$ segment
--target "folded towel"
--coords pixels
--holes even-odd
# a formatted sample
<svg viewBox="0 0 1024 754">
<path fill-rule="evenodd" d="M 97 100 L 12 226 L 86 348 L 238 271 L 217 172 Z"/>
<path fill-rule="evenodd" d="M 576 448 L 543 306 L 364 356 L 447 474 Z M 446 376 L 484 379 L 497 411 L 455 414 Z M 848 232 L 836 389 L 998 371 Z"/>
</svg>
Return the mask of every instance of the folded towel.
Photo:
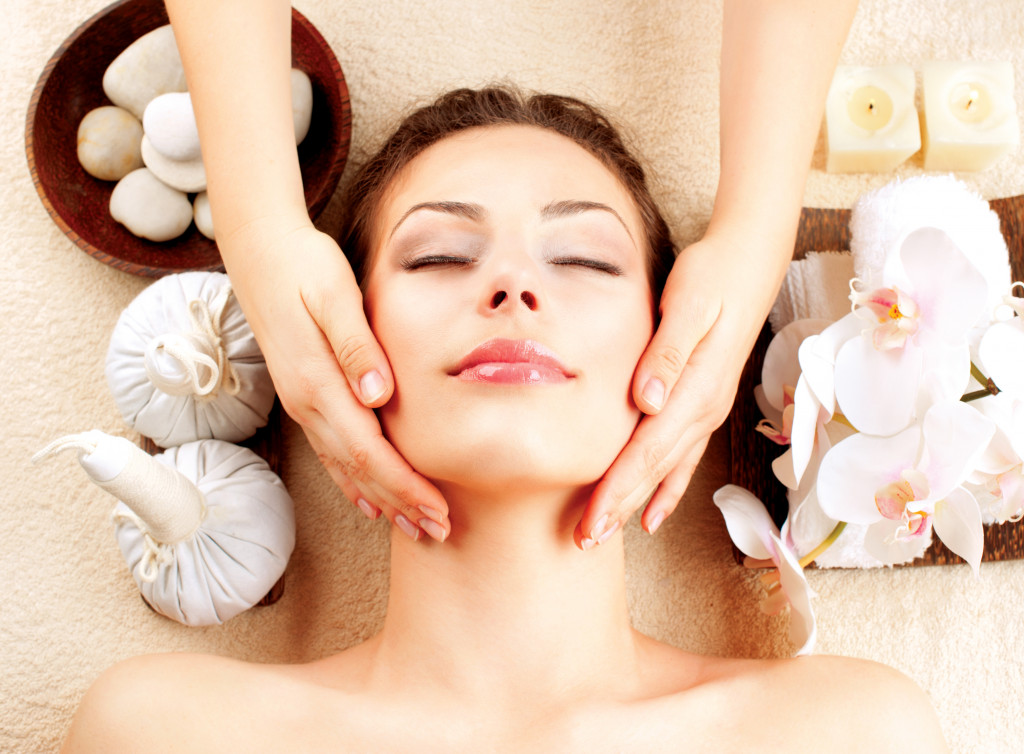
<svg viewBox="0 0 1024 754">
<path fill-rule="evenodd" d="M 769 321 L 773 332 L 777 332 L 792 321 L 807 318 L 837 320 L 851 311 L 848 293 L 849 280 L 854 276 L 854 262 L 851 254 L 834 251 L 808 252 L 804 259 L 792 262 L 769 316 Z"/>
</svg>

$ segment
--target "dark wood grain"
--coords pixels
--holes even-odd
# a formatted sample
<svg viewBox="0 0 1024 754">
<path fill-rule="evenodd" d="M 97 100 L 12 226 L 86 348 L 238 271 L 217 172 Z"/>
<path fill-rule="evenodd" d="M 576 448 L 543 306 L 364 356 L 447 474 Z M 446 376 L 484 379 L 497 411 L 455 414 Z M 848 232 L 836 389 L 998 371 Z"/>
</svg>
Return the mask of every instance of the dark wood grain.
<svg viewBox="0 0 1024 754">
<path fill-rule="evenodd" d="M 763 501 L 777 524 L 781 525 L 789 512 L 784 486 L 775 479 L 770 463 L 785 450 L 754 431 L 754 427 L 762 417 L 753 396 L 753 388 L 759 384 L 765 352 L 773 336 L 767 323 L 762 330 L 741 376 L 735 402 L 729 420 L 731 481 L 748 489 Z M 851 210 L 803 208 L 793 258 L 800 259 L 809 251 L 848 251 L 850 244 L 849 223 Z M 1013 280 L 1024 280 L 1024 195 L 990 201 L 990 207 L 1000 216 L 1001 228 L 1009 249 Z M 1024 559 L 1024 521 L 985 527 L 984 561 Z M 922 558 L 911 565 L 942 565 L 964 562 L 935 538 L 933 544 Z M 737 559 L 743 558 L 737 549 Z"/>
<path fill-rule="evenodd" d="M 215 243 L 201 234 L 193 224 L 180 238 L 160 244 L 136 237 L 110 217 L 108 206 L 114 183 L 97 179 L 86 173 L 77 160 L 77 127 L 84 116 L 95 107 L 111 104 L 102 91 L 102 76 L 111 61 L 140 36 L 169 22 L 162 0 L 120 0 L 88 19 L 66 39 L 47 63 L 35 86 L 28 108 L 25 137 L 26 157 L 36 191 L 51 218 L 76 246 L 103 263 L 132 274 L 153 277 L 188 270 L 223 270 L 222 262 Z M 316 218 L 334 193 L 348 154 L 351 131 L 351 112 L 347 87 L 341 67 L 326 41 L 302 14 L 293 10 L 292 36 L 293 66 L 307 72 L 313 85 L 313 119 L 299 152 L 306 201 L 311 217 Z"/>
</svg>

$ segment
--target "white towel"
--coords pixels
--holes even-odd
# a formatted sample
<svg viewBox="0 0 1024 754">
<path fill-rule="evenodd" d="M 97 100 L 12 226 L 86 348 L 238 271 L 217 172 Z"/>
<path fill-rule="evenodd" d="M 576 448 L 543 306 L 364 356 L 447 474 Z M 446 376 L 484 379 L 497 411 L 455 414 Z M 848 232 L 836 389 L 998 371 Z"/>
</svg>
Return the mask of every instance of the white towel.
<svg viewBox="0 0 1024 754">
<path fill-rule="evenodd" d="M 815 318 L 837 320 L 851 311 L 848 293 L 849 280 L 854 276 L 854 262 L 851 254 L 837 251 L 808 252 L 804 259 L 792 262 L 769 316 L 772 331 L 777 332 L 791 322 L 798 319 Z"/>
</svg>

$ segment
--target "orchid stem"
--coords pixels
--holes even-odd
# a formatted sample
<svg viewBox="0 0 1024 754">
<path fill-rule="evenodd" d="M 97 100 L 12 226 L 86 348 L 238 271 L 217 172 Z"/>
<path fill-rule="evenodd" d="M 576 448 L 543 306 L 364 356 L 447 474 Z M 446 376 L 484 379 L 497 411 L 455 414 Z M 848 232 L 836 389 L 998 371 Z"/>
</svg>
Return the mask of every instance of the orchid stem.
<svg viewBox="0 0 1024 754">
<path fill-rule="evenodd" d="M 840 521 L 826 539 L 813 550 L 800 559 L 799 563 L 802 568 L 806 568 L 810 564 L 830 547 L 838 538 L 847 526 L 847 522 Z"/>
<path fill-rule="evenodd" d="M 961 402 L 969 402 L 989 396 L 997 395 L 1000 391 L 991 378 L 985 376 L 975 364 L 971 361 L 970 370 L 971 374 L 983 387 L 981 390 L 973 391 L 962 396 Z"/>
<path fill-rule="evenodd" d="M 848 419 L 842 414 L 837 411 L 833 413 L 832 419 L 840 423 L 845 425 L 851 429 L 857 430 Z"/>
</svg>

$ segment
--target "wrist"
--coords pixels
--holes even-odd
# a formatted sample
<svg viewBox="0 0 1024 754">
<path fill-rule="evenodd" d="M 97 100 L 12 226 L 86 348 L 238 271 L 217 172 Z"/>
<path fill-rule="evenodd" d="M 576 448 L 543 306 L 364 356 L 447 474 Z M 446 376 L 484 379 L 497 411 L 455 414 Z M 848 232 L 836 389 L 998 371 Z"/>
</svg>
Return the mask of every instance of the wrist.
<svg viewBox="0 0 1024 754">
<path fill-rule="evenodd" d="M 307 212 L 303 207 L 301 211 L 282 211 L 246 219 L 223 231 L 217 230 L 217 244 L 226 263 L 236 257 L 252 258 L 266 253 L 274 253 L 274 249 L 279 248 L 283 239 L 299 232 L 316 230 Z"/>
</svg>

